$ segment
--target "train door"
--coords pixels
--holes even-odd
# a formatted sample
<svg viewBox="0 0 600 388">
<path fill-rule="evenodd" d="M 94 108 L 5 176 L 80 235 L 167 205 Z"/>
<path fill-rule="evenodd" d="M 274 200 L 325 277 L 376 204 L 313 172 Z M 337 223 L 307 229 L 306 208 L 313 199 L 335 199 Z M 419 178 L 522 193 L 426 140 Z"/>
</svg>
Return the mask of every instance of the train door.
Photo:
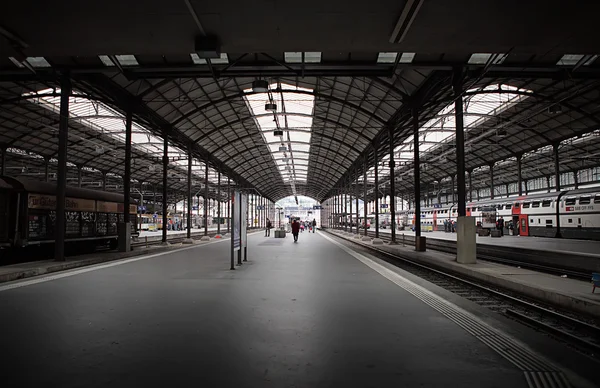
<svg viewBox="0 0 600 388">
<path fill-rule="evenodd" d="M 529 236 L 528 223 L 528 216 L 526 215 L 521 214 L 520 216 L 519 214 L 519 234 L 522 236 Z"/>
<path fill-rule="evenodd" d="M 437 231 L 437 210 L 434 210 L 433 213 L 433 222 L 432 231 Z"/>
</svg>

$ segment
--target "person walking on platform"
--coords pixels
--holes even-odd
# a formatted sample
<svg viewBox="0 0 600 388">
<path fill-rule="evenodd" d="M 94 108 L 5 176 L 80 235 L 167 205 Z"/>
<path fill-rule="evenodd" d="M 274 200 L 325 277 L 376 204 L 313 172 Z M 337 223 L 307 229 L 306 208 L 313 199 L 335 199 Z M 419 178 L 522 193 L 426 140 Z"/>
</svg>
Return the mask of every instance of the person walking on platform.
<svg viewBox="0 0 600 388">
<path fill-rule="evenodd" d="M 316 219 L 313 219 L 312 224 L 312 232 L 315 233 L 316 225 L 317 224 Z"/>
<path fill-rule="evenodd" d="M 270 230 L 272 227 L 271 221 L 267 218 L 266 221 L 265 237 L 270 237 Z"/>
<path fill-rule="evenodd" d="M 291 225 L 292 234 L 294 239 L 294 242 L 297 242 L 300 229 L 300 224 L 297 220 L 293 220 L 292 224 Z"/>
</svg>

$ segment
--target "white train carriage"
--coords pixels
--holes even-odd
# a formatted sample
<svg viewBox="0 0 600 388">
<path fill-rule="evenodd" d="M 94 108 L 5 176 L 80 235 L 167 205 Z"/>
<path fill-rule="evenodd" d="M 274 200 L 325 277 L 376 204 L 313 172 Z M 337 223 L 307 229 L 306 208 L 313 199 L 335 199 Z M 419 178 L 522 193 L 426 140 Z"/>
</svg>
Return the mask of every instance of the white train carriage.
<svg viewBox="0 0 600 388">
<path fill-rule="evenodd" d="M 558 210 L 560 231 L 563 238 L 600 240 L 600 189 L 594 188 L 566 192 L 560 197 Z"/>
</svg>

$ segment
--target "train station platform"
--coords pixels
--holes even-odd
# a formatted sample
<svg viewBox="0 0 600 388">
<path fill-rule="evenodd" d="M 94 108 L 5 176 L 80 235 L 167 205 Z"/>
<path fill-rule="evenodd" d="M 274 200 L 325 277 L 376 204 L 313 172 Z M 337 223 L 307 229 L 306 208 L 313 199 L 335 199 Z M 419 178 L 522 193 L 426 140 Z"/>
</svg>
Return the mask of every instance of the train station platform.
<svg viewBox="0 0 600 388">
<path fill-rule="evenodd" d="M 590 316 L 600 318 L 600 292 L 592 293 L 592 286 L 590 282 L 532 270 L 483 260 L 478 260 L 476 264 L 461 264 L 456 262 L 456 255 L 437 251 L 415 252 L 413 247 L 402 245 L 401 233 L 397 245 L 378 245 L 377 248 L 401 257 L 405 257 L 419 262 L 450 271 L 522 294 L 541 301 Z M 445 234 L 448 240 L 452 237 L 456 238 L 456 234 L 446 234 L 442 232 L 422 233 L 423 236 L 437 238 L 441 235 Z M 507 236 L 505 240 L 498 238 L 492 240 L 512 241 L 520 238 L 512 236 Z M 355 243 L 371 247 L 370 241 L 365 242 L 353 239 Z M 478 237 L 478 243 L 487 237 Z M 406 235 L 415 236 L 412 231 Z M 575 244 L 569 246 L 575 248 Z M 332 232 L 338 234 L 337 230 Z"/>
<path fill-rule="evenodd" d="M 355 251 L 349 244 L 321 232 L 301 234 L 297 244 L 291 238 L 275 239 L 256 233 L 249 236 L 248 261 L 234 271 L 229 270 L 229 241 L 217 240 L 205 245 L 191 246 L 136 258 L 0 286 L 0 329 L 4 338 L 3 380 L 13 387 L 50 386 L 72 387 L 179 386 L 195 384 L 211 387 L 449 387 L 543 387 L 592 386 L 545 357 L 559 350 L 549 343 L 544 353 L 523 343 L 523 338 L 534 338 L 536 333 L 519 333 L 506 322 L 499 321 L 464 301 L 372 256 Z M 548 384 L 536 385 L 530 382 L 544 381 Z M 23 374 L 23 364 L 30 372 Z"/>
<path fill-rule="evenodd" d="M 505 235 L 499 238 L 487 236 L 476 236 L 477 244 L 484 244 L 518 248 L 571 253 L 582 253 L 596 255 L 600 258 L 600 241 L 568 239 L 548 238 L 544 237 L 518 236 Z M 441 231 L 435 231 L 431 232 L 421 232 L 424 237 L 443 240 L 456 241 L 456 233 L 448 233 Z M 414 232 L 409 230 L 397 231 L 397 235 L 415 236 Z M 380 233 L 387 235 L 391 233 L 390 229 L 380 229 Z M 374 232 L 374 229 L 369 230 Z"/>
</svg>

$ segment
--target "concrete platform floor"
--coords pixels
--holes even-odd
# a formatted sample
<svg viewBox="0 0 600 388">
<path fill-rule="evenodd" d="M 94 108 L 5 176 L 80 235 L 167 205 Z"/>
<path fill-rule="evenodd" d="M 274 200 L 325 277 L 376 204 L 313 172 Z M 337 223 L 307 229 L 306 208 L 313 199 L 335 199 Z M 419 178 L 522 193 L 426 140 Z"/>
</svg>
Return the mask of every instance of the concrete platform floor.
<svg viewBox="0 0 600 388">
<path fill-rule="evenodd" d="M 512 236 L 506 235 L 500 238 L 484 237 L 476 236 L 477 244 L 486 244 L 513 247 L 528 249 L 584 253 L 600 256 L 600 241 L 549 238 L 543 237 L 517 236 Z M 422 232 L 422 236 L 429 238 L 456 241 L 456 233 L 448 233 L 441 231 L 436 231 L 432 232 Z M 401 236 L 403 232 L 407 236 L 414 236 L 414 232 L 408 230 L 403 231 L 397 231 L 397 236 Z M 388 229 L 381 229 L 380 232 L 384 237 L 392 232 Z M 374 231 L 373 227 L 368 231 Z"/>
<path fill-rule="evenodd" d="M 476 336 L 402 287 L 402 278 L 376 270 L 321 234 L 302 234 L 297 245 L 290 239 L 265 238 L 259 233 L 249 236 L 249 261 L 235 271 L 229 271 L 229 241 L 217 241 L 201 246 L 192 246 L 161 254 L 64 273 L 16 288 L 0 288 L 3 382 L 8 387 L 58 386 L 63 387 L 170 387 L 195 385 L 205 387 L 527 387 L 523 372 Z"/>
</svg>

